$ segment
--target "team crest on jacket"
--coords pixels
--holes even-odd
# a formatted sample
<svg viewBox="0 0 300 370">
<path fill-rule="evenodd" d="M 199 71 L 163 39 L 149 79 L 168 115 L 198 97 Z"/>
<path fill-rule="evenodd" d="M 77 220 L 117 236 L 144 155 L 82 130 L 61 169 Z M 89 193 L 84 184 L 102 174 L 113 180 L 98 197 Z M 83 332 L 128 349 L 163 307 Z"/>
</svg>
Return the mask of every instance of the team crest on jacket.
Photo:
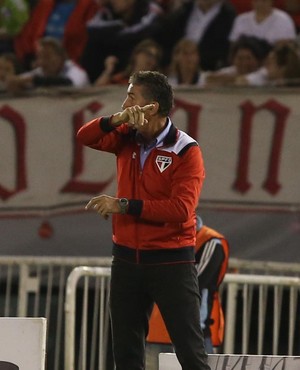
<svg viewBox="0 0 300 370">
<path fill-rule="evenodd" d="M 171 164 L 172 163 L 172 159 L 171 157 L 159 155 L 159 156 L 156 157 L 156 164 L 158 167 L 161 173 L 167 169 Z"/>
</svg>

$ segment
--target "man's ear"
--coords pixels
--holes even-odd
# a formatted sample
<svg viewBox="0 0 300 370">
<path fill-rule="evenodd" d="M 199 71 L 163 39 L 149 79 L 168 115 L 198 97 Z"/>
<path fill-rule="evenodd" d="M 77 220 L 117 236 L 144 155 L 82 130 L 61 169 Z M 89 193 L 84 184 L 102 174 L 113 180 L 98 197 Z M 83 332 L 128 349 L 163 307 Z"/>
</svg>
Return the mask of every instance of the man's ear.
<svg viewBox="0 0 300 370">
<path fill-rule="evenodd" d="M 159 103 L 155 101 L 150 103 L 154 105 L 154 106 L 149 113 L 152 115 L 158 114 L 159 107 Z"/>
</svg>

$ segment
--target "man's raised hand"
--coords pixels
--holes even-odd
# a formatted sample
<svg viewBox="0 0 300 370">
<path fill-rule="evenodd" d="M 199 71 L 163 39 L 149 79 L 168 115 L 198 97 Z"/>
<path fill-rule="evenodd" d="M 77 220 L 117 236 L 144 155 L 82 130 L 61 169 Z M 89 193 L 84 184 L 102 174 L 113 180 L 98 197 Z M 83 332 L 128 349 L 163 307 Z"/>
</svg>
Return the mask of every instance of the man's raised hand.
<svg viewBox="0 0 300 370">
<path fill-rule="evenodd" d="M 117 113 L 112 116 L 111 122 L 113 125 L 118 126 L 122 124 L 122 123 L 126 123 L 131 127 L 137 128 L 137 129 L 141 126 L 148 123 L 147 119 L 145 119 L 145 112 L 149 111 L 155 107 L 155 105 L 153 104 L 148 104 L 140 108 L 140 106 L 139 105 L 135 105 L 130 107 L 125 108 L 122 112 Z"/>
</svg>

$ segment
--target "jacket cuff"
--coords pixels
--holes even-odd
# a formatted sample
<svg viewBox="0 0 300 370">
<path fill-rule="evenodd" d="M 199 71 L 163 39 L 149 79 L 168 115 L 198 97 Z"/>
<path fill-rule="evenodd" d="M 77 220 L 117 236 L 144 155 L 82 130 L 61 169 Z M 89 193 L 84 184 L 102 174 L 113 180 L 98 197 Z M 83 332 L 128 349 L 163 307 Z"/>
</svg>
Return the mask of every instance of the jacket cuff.
<svg viewBox="0 0 300 370">
<path fill-rule="evenodd" d="M 114 130 L 115 128 L 115 126 L 111 125 L 111 117 L 113 116 L 107 117 L 109 116 L 105 116 L 103 117 L 102 117 L 99 124 L 102 131 L 108 133 Z"/>
<path fill-rule="evenodd" d="M 130 199 L 129 202 L 127 213 L 129 215 L 136 216 L 140 216 L 142 212 L 143 206 L 143 201 L 141 200 Z"/>
</svg>

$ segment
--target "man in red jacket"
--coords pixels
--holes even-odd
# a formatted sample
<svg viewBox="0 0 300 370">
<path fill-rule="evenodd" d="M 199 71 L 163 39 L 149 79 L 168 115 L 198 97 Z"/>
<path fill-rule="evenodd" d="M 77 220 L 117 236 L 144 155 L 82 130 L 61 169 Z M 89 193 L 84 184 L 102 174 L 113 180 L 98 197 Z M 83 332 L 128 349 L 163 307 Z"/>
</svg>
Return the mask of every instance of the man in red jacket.
<svg viewBox="0 0 300 370">
<path fill-rule="evenodd" d="M 184 132 L 176 128 L 168 116 L 173 104 L 173 92 L 166 76 L 158 72 L 143 71 L 135 73 L 130 78 L 127 96 L 122 106 L 123 110 L 108 117 L 97 118 L 84 125 L 79 131 L 77 137 L 82 143 L 94 149 L 115 153 L 117 161 L 117 197 L 102 194 L 91 199 L 85 208 L 95 210 L 105 218 L 113 214 L 113 261 L 112 265 L 110 305 L 114 356 L 117 370 L 140 370 L 145 368 L 145 339 L 148 333 L 148 321 L 154 302 L 158 305 L 176 349 L 176 354 L 183 370 L 209 370 L 200 323 L 200 301 L 195 264 L 195 212 L 204 178 L 204 169 L 202 155 L 198 143 Z"/>
</svg>

